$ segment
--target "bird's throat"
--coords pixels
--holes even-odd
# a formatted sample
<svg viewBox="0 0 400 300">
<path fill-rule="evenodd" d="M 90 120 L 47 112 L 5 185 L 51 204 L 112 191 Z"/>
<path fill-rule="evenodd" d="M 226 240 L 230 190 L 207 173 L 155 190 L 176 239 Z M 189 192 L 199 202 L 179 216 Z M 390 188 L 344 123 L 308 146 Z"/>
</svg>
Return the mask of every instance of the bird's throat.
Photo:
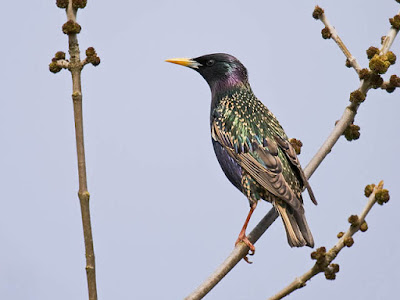
<svg viewBox="0 0 400 300">
<path fill-rule="evenodd" d="M 237 92 L 241 90 L 245 90 L 251 92 L 251 88 L 248 82 L 239 81 L 239 82 L 230 81 L 226 82 L 222 81 L 218 81 L 218 85 L 210 86 L 212 95 L 211 108 L 211 114 L 217 106 L 221 99 L 225 98 L 226 97 L 230 97 Z"/>
<path fill-rule="evenodd" d="M 211 94 L 212 92 L 212 98 L 218 98 L 227 94 L 230 94 L 232 91 L 240 89 L 250 88 L 248 82 L 244 81 L 237 77 L 232 75 L 228 77 L 223 80 L 219 80 L 214 82 L 210 84 Z"/>
</svg>

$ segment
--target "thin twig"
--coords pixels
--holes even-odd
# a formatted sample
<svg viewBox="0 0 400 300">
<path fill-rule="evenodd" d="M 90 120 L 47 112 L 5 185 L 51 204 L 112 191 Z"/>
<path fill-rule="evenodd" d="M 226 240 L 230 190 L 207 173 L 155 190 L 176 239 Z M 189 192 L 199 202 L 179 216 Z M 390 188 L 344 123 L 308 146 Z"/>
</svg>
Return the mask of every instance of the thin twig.
<svg viewBox="0 0 400 300">
<path fill-rule="evenodd" d="M 73 6 L 73 1 L 69 1 L 67 8 L 65 2 L 57 1 L 57 5 L 61 8 L 66 8 L 67 19 L 69 21 L 63 25 L 63 32 L 68 34 L 70 61 L 55 58 L 50 65 L 50 71 L 55 73 L 59 71 L 63 68 L 67 68 L 71 72 L 72 78 L 72 95 L 74 114 L 76 141 L 78 167 L 79 185 L 78 195 L 80 202 L 84 237 L 86 261 L 86 270 L 89 300 L 97 300 L 96 278 L 94 249 L 90 216 L 90 210 L 89 203 L 90 195 L 88 191 L 86 169 L 84 142 L 82 104 L 81 73 L 83 65 L 80 59 L 80 53 L 77 35 L 80 31 L 80 27 L 76 22 L 77 8 Z M 81 2 L 79 7 L 83 8 L 87 3 Z"/>
<path fill-rule="evenodd" d="M 268 299 L 271 300 L 276 300 L 281 299 L 297 289 L 304 287 L 306 284 L 306 282 L 316 275 L 320 273 L 325 271 L 326 267 L 336 258 L 339 253 L 346 245 L 346 240 L 347 240 L 360 230 L 360 226 L 364 222 L 367 215 L 376 201 L 375 195 L 377 191 L 381 190 L 383 187 L 383 180 L 374 189 L 372 194 L 371 194 L 365 207 L 361 213 L 358 217 L 358 221 L 356 225 L 351 225 L 348 230 L 328 252 L 323 256 L 321 260 L 317 261 L 313 267 L 301 276 L 297 278 L 291 283 L 283 289 L 273 296 Z"/>
<path fill-rule="evenodd" d="M 81 61 L 81 65 L 84 66 L 85 66 L 85 65 L 90 63 L 88 59 L 86 57 L 85 59 Z"/>
<path fill-rule="evenodd" d="M 77 154 L 78 164 L 79 186 L 78 196 L 80 201 L 85 246 L 86 262 L 86 269 L 88 285 L 89 299 L 93 300 L 97 299 L 96 277 L 95 268 L 95 259 L 92 232 L 90 216 L 90 207 L 89 203 L 90 195 L 88 191 L 87 184 L 86 168 L 84 144 L 83 124 L 82 103 L 81 76 L 81 67 L 79 46 L 76 33 L 68 35 L 69 41 L 70 67 L 73 85 L 73 91 L 72 95 L 74 112 Z M 68 20 L 76 21 L 76 14 L 77 10 L 72 8 L 72 1 L 69 1 L 67 12 Z"/>
<path fill-rule="evenodd" d="M 309 163 L 304 169 L 304 173 L 308 179 L 311 177 L 320 164 L 331 151 L 333 147 L 349 125 L 353 122 L 358 110 L 360 104 L 351 103 L 345 110 L 342 116 L 336 124 L 333 130 Z M 248 246 L 243 243 L 239 243 L 221 265 L 197 288 L 184 299 L 187 300 L 196 300 L 201 299 L 213 288 L 232 270 L 241 259 L 246 256 L 249 250 Z M 249 240 L 254 244 L 276 219 L 279 215 L 273 207 L 263 219 L 262 219 L 248 236 Z M 325 22 L 329 25 L 329 29 L 334 31 L 336 38 L 336 42 L 356 71 L 358 73 L 361 68 L 340 39 L 332 26 L 330 25 L 325 17 Z M 385 54 L 390 48 L 396 36 L 398 31 L 392 27 L 386 37 L 380 50 L 380 54 Z M 367 81 L 361 80 L 359 89 L 365 96 L 372 85 Z"/>
<path fill-rule="evenodd" d="M 383 41 L 380 51 L 380 54 L 386 54 L 392 46 L 393 42 L 397 35 L 399 30 L 393 27 L 391 27 L 391 28 Z M 397 15 L 400 15 L 400 9 L 399 12 L 398 11 Z"/>
<path fill-rule="evenodd" d="M 324 12 L 319 16 L 320 21 L 328 28 L 331 34 L 331 38 L 335 41 L 338 46 L 342 51 L 351 65 L 358 74 L 360 72 L 362 68 L 361 67 L 358 63 L 356 59 L 350 52 L 341 39 L 338 34 L 335 28 L 331 25 L 326 16 Z"/>
</svg>

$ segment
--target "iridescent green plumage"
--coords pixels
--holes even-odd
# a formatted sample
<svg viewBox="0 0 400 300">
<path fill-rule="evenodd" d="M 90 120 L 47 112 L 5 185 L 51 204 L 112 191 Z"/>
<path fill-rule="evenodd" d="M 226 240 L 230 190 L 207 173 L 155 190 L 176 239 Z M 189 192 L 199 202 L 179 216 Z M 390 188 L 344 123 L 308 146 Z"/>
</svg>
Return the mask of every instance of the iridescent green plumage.
<svg viewBox="0 0 400 300">
<path fill-rule="evenodd" d="M 242 87 L 234 89 L 234 92 L 222 97 L 219 101 L 213 112 L 215 126 L 230 139 L 230 143 L 237 153 L 247 152 L 261 164 L 265 166 L 265 162 L 253 148 L 255 144 L 269 152 L 277 152 L 278 157 L 282 165 L 282 173 L 286 181 L 297 197 L 301 197 L 302 186 L 295 172 L 288 159 L 281 148 L 277 147 L 275 140 L 277 137 L 283 140 L 289 140 L 275 116 L 256 98 L 249 86 L 243 85 Z M 271 141 L 269 144 L 268 139 Z"/>
</svg>

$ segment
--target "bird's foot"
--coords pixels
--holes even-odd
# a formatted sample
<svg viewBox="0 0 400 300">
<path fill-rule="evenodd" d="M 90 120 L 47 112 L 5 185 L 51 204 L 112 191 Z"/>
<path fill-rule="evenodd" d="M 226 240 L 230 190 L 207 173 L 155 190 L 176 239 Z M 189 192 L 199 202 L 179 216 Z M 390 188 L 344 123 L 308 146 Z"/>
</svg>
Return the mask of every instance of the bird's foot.
<svg viewBox="0 0 400 300">
<path fill-rule="evenodd" d="M 235 244 L 235 246 L 240 243 L 242 242 L 248 246 L 249 247 L 249 251 L 248 255 L 254 255 L 255 251 L 255 246 L 253 245 L 245 234 L 240 234 Z M 248 259 L 247 255 L 243 258 L 247 263 L 251 264 L 252 262 Z"/>
</svg>

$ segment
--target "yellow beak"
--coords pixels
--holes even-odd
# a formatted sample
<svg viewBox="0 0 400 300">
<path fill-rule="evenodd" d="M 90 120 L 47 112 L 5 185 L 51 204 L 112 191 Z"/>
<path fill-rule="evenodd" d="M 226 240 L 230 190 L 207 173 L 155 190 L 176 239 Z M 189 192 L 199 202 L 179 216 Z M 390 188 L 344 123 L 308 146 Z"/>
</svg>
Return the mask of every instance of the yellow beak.
<svg viewBox="0 0 400 300">
<path fill-rule="evenodd" d="M 198 67 L 202 65 L 201 64 L 194 60 L 187 58 L 175 58 L 171 59 L 168 59 L 164 61 L 168 62 L 184 66 L 192 68 L 200 68 Z"/>
</svg>

